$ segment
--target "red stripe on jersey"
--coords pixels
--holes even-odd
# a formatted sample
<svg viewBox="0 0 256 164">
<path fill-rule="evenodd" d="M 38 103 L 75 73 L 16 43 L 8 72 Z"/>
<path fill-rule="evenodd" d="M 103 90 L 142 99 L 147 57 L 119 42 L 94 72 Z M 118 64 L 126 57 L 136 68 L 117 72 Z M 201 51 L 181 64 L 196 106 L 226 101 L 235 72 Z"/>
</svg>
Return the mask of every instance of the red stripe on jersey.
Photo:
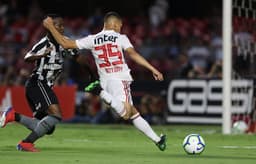
<svg viewBox="0 0 256 164">
<path fill-rule="evenodd" d="M 123 87 L 125 94 L 126 98 L 125 99 L 126 102 L 130 102 L 129 96 L 129 92 L 128 88 L 127 81 L 122 81 Z"/>
</svg>

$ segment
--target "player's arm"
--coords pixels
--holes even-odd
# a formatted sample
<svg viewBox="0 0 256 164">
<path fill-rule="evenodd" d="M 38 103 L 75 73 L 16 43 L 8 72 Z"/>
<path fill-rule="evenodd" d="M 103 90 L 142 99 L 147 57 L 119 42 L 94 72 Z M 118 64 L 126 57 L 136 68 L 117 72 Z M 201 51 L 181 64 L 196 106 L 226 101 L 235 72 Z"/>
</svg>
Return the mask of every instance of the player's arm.
<svg viewBox="0 0 256 164">
<path fill-rule="evenodd" d="M 45 52 L 42 54 L 37 54 L 32 51 L 28 52 L 25 56 L 24 58 L 25 62 L 34 62 L 34 61 L 39 59 L 43 57 L 45 57 L 49 54 L 52 49 L 53 48 L 50 47 L 46 48 Z"/>
<path fill-rule="evenodd" d="M 84 55 L 79 54 L 78 50 L 76 49 L 69 49 L 67 50 L 66 50 L 73 59 L 74 60 L 79 64 L 84 71 L 88 73 L 88 77 L 89 81 L 95 81 L 97 79 L 89 65 L 86 61 L 88 60 L 84 57 L 86 56 Z"/>
<path fill-rule="evenodd" d="M 53 22 L 52 18 L 48 17 L 47 18 L 43 20 L 43 24 L 45 28 L 49 30 L 57 42 L 65 49 L 69 49 L 69 48 L 71 49 L 78 48 L 76 44 L 75 40 L 72 40 L 60 34 L 55 28 L 53 24 Z"/>
<path fill-rule="evenodd" d="M 136 51 L 134 48 L 130 47 L 131 48 L 127 48 L 125 51 L 131 58 L 134 61 L 138 64 L 143 66 L 148 69 L 152 72 L 155 79 L 155 80 L 159 80 L 161 81 L 163 80 L 163 76 L 161 72 L 160 72 L 155 68 L 143 57 L 137 52 Z"/>
</svg>

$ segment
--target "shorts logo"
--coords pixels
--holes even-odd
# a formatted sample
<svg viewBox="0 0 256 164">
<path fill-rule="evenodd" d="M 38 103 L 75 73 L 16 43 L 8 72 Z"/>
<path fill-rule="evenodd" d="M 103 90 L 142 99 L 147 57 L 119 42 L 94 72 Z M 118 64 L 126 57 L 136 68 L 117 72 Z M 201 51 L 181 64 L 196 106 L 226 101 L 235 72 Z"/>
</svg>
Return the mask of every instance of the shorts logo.
<svg viewBox="0 0 256 164">
<path fill-rule="evenodd" d="M 40 102 L 36 105 L 35 109 L 36 107 L 36 110 L 39 110 L 41 107 L 41 103 Z"/>
</svg>

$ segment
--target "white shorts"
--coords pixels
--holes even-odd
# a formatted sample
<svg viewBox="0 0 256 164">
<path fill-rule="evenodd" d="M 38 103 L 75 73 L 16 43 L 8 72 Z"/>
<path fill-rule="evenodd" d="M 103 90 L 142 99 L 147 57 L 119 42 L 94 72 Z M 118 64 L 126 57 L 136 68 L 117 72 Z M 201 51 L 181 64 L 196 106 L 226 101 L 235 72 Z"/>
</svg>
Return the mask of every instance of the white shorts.
<svg viewBox="0 0 256 164">
<path fill-rule="evenodd" d="M 131 93 L 130 85 L 132 82 L 133 81 L 121 80 L 115 80 L 111 79 L 109 80 L 105 79 L 107 80 L 101 80 L 100 83 L 101 83 L 101 87 L 115 98 L 123 102 L 127 102 L 132 105 L 133 105 L 133 103 Z"/>
</svg>

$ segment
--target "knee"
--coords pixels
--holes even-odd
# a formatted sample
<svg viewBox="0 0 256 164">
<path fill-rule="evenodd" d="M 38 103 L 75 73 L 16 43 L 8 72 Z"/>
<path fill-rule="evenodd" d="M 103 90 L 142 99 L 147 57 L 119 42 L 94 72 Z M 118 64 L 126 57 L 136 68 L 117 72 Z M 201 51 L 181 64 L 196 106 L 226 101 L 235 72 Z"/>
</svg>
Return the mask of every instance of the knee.
<svg viewBox="0 0 256 164">
<path fill-rule="evenodd" d="M 47 112 L 40 111 L 36 111 L 38 112 L 34 113 L 34 117 L 40 120 L 44 118 L 44 117 L 48 115 Z"/>
<path fill-rule="evenodd" d="M 133 116 L 138 113 L 137 109 L 133 106 L 127 103 L 126 105 L 125 103 L 125 113 L 122 117 L 124 120 L 128 120 Z"/>
<path fill-rule="evenodd" d="M 48 130 L 46 134 L 49 135 L 53 134 L 55 130 L 55 126 L 52 126 L 54 127 L 50 127 L 52 128 Z"/>
<path fill-rule="evenodd" d="M 124 115 L 121 117 L 125 120 L 129 120 L 130 118 L 130 113 L 129 115 L 126 111 L 125 115 Z"/>
<path fill-rule="evenodd" d="M 131 117 L 135 115 L 139 114 L 139 113 L 135 107 L 133 105 L 131 108 Z"/>
<path fill-rule="evenodd" d="M 140 114 L 134 106 L 132 106 L 132 110 L 130 119 L 133 120 L 138 117 L 140 116 Z"/>
<path fill-rule="evenodd" d="M 48 120 L 44 120 L 45 122 L 41 125 L 45 125 L 44 126 L 46 130 L 45 134 L 50 135 L 54 133 L 57 122 L 58 124 L 61 120 L 61 118 L 53 115 L 49 115 L 47 119 Z"/>
<path fill-rule="evenodd" d="M 139 111 L 138 113 L 137 111 L 137 109 L 135 113 L 135 111 L 131 111 L 131 112 L 125 114 L 122 118 L 125 120 L 133 119 L 140 115 Z"/>
<path fill-rule="evenodd" d="M 48 114 L 56 117 L 62 119 L 62 115 L 59 105 L 53 104 L 55 105 L 50 105 L 48 110 Z"/>
</svg>

